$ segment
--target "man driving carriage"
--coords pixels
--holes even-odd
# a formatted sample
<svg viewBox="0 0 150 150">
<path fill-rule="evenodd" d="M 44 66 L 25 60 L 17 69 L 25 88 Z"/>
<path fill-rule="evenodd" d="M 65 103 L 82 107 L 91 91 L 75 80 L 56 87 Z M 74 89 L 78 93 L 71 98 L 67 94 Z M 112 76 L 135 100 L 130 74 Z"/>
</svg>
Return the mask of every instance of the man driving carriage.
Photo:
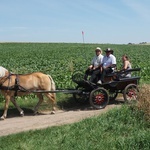
<svg viewBox="0 0 150 150">
<path fill-rule="evenodd" d="M 98 46 L 95 50 L 96 56 L 94 56 L 91 62 L 90 66 L 88 66 L 88 68 L 85 72 L 85 74 L 84 79 L 87 80 L 89 74 L 91 77 L 90 78 L 90 82 L 96 83 L 98 81 L 97 78 L 100 73 L 100 66 L 102 63 L 103 57 L 102 53 L 102 49 L 99 47 Z"/>
<path fill-rule="evenodd" d="M 109 48 L 108 48 L 105 50 L 106 54 L 103 58 L 102 63 L 100 66 L 100 73 L 101 71 L 100 76 L 100 80 L 96 83 L 101 84 L 104 82 L 104 78 L 106 75 L 107 74 L 112 73 L 116 68 L 116 58 L 113 54 L 113 50 Z"/>
</svg>

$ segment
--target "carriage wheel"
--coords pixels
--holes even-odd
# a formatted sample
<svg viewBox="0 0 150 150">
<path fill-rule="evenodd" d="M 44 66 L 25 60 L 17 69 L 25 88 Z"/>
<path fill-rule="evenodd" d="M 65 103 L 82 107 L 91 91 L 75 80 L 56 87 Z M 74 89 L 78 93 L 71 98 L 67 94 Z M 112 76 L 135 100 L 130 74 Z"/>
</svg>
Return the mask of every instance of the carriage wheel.
<svg viewBox="0 0 150 150">
<path fill-rule="evenodd" d="M 73 82 L 78 83 L 78 81 L 80 81 L 84 79 L 84 73 L 80 71 L 76 71 L 78 72 L 74 72 L 72 76 L 72 81 L 75 81 Z"/>
<path fill-rule="evenodd" d="M 109 102 L 109 96 L 108 92 L 104 89 L 103 88 L 99 88 L 94 90 L 93 90 L 90 95 L 90 103 L 94 108 L 99 109 L 105 108 L 106 106 Z"/>
<path fill-rule="evenodd" d="M 109 91 L 109 100 L 111 101 L 115 100 L 118 95 L 118 92 L 114 91 L 116 92 L 113 92 Z"/>
<path fill-rule="evenodd" d="M 78 86 L 77 85 L 76 90 L 81 90 L 82 92 L 78 94 L 76 93 L 73 94 L 73 98 L 74 98 L 76 102 L 84 104 L 88 102 L 89 100 L 89 95 L 90 93 L 83 90 L 86 90 L 82 87 Z"/>
<path fill-rule="evenodd" d="M 126 86 L 123 92 L 123 96 L 125 101 L 129 103 L 136 102 L 138 97 L 139 89 L 138 90 L 137 85 L 133 84 L 130 84 Z"/>
</svg>

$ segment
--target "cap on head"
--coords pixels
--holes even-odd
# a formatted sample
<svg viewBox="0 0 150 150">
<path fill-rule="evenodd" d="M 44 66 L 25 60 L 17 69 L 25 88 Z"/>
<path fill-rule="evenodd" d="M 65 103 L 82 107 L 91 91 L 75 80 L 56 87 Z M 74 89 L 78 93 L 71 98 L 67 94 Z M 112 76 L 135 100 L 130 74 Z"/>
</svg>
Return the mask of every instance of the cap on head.
<svg viewBox="0 0 150 150">
<path fill-rule="evenodd" d="M 94 50 L 97 51 L 102 51 L 100 47 L 98 47 Z"/>
</svg>

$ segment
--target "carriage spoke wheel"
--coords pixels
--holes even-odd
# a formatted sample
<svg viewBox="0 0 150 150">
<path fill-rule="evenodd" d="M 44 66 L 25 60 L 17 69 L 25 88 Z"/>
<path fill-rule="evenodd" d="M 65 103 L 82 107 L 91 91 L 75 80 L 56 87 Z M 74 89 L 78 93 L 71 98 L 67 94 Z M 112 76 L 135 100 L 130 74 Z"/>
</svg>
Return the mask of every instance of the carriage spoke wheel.
<svg viewBox="0 0 150 150">
<path fill-rule="evenodd" d="M 106 107 L 106 106 L 109 102 L 109 96 L 108 92 L 104 89 L 103 88 L 99 88 L 94 90 L 93 90 L 90 95 L 90 102 L 91 106 L 92 106 L 96 109 L 101 109 Z"/>
<path fill-rule="evenodd" d="M 133 84 L 130 84 L 126 86 L 123 92 L 123 96 L 125 101 L 128 103 L 132 103 L 137 101 L 138 97 L 139 89 L 138 90 L 137 85 Z"/>
<path fill-rule="evenodd" d="M 76 90 L 80 90 L 83 92 L 79 93 L 75 93 L 73 94 L 73 98 L 74 98 L 76 102 L 83 104 L 87 103 L 89 100 L 89 96 L 90 92 L 86 92 L 84 88 L 79 86 L 78 87 L 77 85 Z"/>
<path fill-rule="evenodd" d="M 84 78 L 84 73 L 80 71 L 76 71 L 78 72 L 74 72 L 72 76 L 72 81 L 74 81 L 75 83 L 79 83 L 78 82 L 83 80 Z"/>
</svg>

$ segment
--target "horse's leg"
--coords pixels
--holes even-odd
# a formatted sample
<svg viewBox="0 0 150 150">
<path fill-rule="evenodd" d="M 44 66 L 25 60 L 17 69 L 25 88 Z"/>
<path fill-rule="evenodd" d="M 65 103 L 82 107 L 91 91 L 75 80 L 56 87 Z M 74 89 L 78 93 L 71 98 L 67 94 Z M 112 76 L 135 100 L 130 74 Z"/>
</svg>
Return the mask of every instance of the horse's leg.
<svg viewBox="0 0 150 150">
<path fill-rule="evenodd" d="M 43 101 L 44 100 L 43 97 L 42 93 L 38 94 L 36 94 L 39 99 L 39 100 L 35 107 L 34 108 L 34 114 L 35 116 L 38 112 L 38 109 L 40 105 Z"/>
<path fill-rule="evenodd" d="M 24 112 L 19 106 L 16 102 L 15 99 L 15 97 L 11 97 L 10 101 L 11 99 L 11 101 L 18 110 L 19 111 L 21 116 L 24 116 Z"/>
<path fill-rule="evenodd" d="M 10 99 L 10 95 L 4 95 L 5 99 L 4 112 L 0 119 L 0 120 L 4 120 L 7 116 L 7 113 L 9 105 Z"/>
<path fill-rule="evenodd" d="M 52 104 L 52 110 L 51 114 L 55 114 L 55 109 L 56 97 L 56 93 L 45 93 L 45 95 L 49 100 Z"/>
</svg>

